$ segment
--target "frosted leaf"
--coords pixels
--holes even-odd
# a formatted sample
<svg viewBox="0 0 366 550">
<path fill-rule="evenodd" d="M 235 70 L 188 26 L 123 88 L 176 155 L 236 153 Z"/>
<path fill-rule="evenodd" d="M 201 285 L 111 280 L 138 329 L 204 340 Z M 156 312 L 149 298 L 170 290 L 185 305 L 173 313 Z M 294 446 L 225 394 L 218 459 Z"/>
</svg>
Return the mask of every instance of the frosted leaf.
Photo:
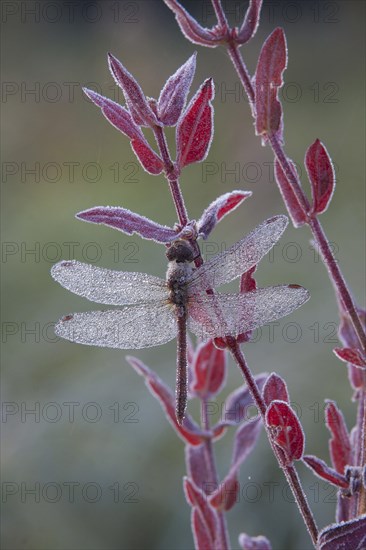
<svg viewBox="0 0 366 550">
<path fill-rule="evenodd" d="M 196 301 L 193 297 L 189 302 L 189 312 L 191 317 L 189 321 L 189 329 L 198 336 L 205 339 L 214 337 L 237 336 L 242 333 L 252 330 L 281 318 L 291 313 L 309 299 L 309 292 L 302 287 L 285 285 L 265 288 L 242 294 L 232 294 L 200 295 Z"/>
<path fill-rule="evenodd" d="M 62 261 L 53 266 L 51 273 L 54 279 L 67 289 L 78 295 L 85 297 L 91 301 L 105 304 L 116 305 L 127 305 L 166 299 L 168 295 L 165 281 L 157 277 L 142 273 L 128 272 L 124 272 L 100 268 L 73 260 L 74 261 Z"/>
<path fill-rule="evenodd" d="M 156 303 L 153 307 L 138 305 L 133 305 L 121 309 L 70 314 L 64 317 L 56 324 L 55 331 L 57 335 L 68 340 L 81 344 L 123 349 L 137 349 L 161 345 L 175 338 L 177 331 L 176 317 L 171 306 L 163 303 Z"/>
<path fill-rule="evenodd" d="M 244 238 L 236 243 L 226 251 L 216 256 L 199 268 L 193 272 L 188 281 L 189 287 L 189 293 L 191 296 L 200 291 L 227 283 L 237 278 L 247 271 L 259 262 L 262 258 L 274 245 L 278 241 L 288 224 L 288 220 L 286 216 L 276 216 L 267 220 L 258 226 Z"/>
</svg>

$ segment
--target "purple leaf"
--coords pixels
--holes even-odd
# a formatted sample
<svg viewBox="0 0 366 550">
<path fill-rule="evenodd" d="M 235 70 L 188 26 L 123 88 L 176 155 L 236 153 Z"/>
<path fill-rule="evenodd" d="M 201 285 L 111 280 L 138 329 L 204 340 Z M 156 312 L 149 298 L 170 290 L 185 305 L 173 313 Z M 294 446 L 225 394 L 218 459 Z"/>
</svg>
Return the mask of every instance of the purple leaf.
<svg viewBox="0 0 366 550">
<path fill-rule="evenodd" d="M 219 221 L 229 213 L 237 208 L 244 200 L 252 195 L 253 192 L 236 190 L 220 196 L 208 206 L 203 213 L 200 219 L 197 223 L 198 232 L 205 240 Z"/>
<path fill-rule="evenodd" d="M 192 511 L 191 522 L 191 526 L 194 539 L 195 547 L 198 550 L 212 550 L 214 547 L 214 541 L 212 538 L 207 525 L 205 522 L 202 514 L 198 508 L 193 508 Z"/>
<path fill-rule="evenodd" d="M 287 208 L 291 218 L 294 227 L 299 227 L 304 224 L 307 220 L 307 216 L 306 212 L 304 212 L 302 207 L 299 203 L 290 183 L 287 177 L 283 171 L 281 166 L 277 159 L 275 161 L 275 177 L 282 196 L 284 202 Z M 297 175 L 297 172 L 295 164 L 289 160 L 290 165 L 294 175 Z"/>
<path fill-rule="evenodd" d="M 90 98 L 92 102 L 101 108 L 103 114 L 112 125 L 131 139 L 145 139 L 140 129 L 133 120 L 129 112 L 125 108 L 111 100 L 102 96 L 95 92 L 86 88 L 83 88 L 84 93 Z"/>
<path fill-rule="evenodd" d="M 142 125 L 147 126 L 160 125 L 140 86 L 134 78 L 120 62 L 112 54 L 108 54 L 108 61 L 110 69 L 116 83 L 122 90 L 124 94 L 126 102 L 133 119 L 137 125 L 141 126 Z"/>
<path fill-rule="evenodd" d="M 320 550 L 364 550 L 366 546 L 366 516 L 365 514 L 349 521 L 330 525 L 321 531 L 319 535 L 317 548 Z"/>
<path fill-rule="evenodd" d="M 332 463 L 337 472 L 341 474 L 344 474 L 346 466 L 352 463 L 351 458 L 351 444 L 349 435 L 342 412 L 338 408 L 335 402 L 328 401 L 326 406 L 325 413 L 326 425 L 332 435 L 332 437 L 329 443 L 329 449 Z"/>
<path fill-rule="evenodd" d="M 273 400 L 266 410 L 266 424 L 270 431 L 275 444 L 283 449 L 289 463 L 301 459 L 304 451 L 304 446 L 305 440 L 303 431 L 300 423 L 296 415 L 287 402 L 275 400 Z"/>
<path fill-rule="evenodd" d="M 307 455 L 303 457 L 303 461 L 310 467 L 315 474 L 321 478 L 326 480 L 334 485 L 345 489 L 349 487 L 349 482 L 344 475 L 339 474 L 339 473 L 331 468 L 323 461 L 317 457 L 312 455 Z"/>
<path fill-rule="evenodd" d="M 203 45 L 210 47 L 215 47 L 219 45 L 221 41 L 220 37 L 210 30 L 201 26 L 185 9 L 177 0 L 164 0 L 166 5 L 173 11 L 182 32 L 185 37 L 193 43 Z"/>
<path fill-rule="evenodd" d="M 286 41 L 284 31 L 280 28 L 276 28 L 267 39 L 262 48 L 258 62 L 255 75 L 255 97 L 256 119 L 256 134 L 262 137 L 265 141 L 267 137 L 277 135 L 282 142 L 282 108 L 278 98 L 278 90 L 283 84 L 282 76 L 287 64 L 287 56 Z"/>
<path fill-rule="evenodd" d="M 86 95 L 97 105 L 101 108 L 104 115 L 111 124 L 130 138 L 131 142 L 131 146 L 141 164 L 146 171 L 153 175 L 158 175 L 163 171 L 164 165 L 160 157 L 153 151 L 140 129 L 135 123 L 130 114 L 124 107 L 90 90 L 83 88 Z"/>
<path fill-rule="evenodd" d="M 225 417 L 220 424 L 224 426 L 237 425 L 244 419 L 248 420 L 248 408 L 254 405 L 248 386 L 241 386 L 229 395 L 224 405 Z M 256 384 L 261 392 L 268 375 L 266 373 L 262 373 L 262 374 L 255 376 Z"/>
<path fill-rule="evenodd" d="M 305 160 L 305 164 L 312 190 L 313 202 L 312 212 L 316 214 L 320 214 L 326 210 L 329 204 L 333 194 L 335 186 L 335 177 L 334 168 L 330 157 L 324 145 L 323 145 L 318 138 L 309 148 L 306 153 Z"/>
<path fill-rule="evenodd" d="M 196 53 L 189 58 L 187 62 L 178 69 L 167 81 L 160 95 L 157 106 L 159 119 L 164 125 L 171 126 L 175 126 L 179 118 L 186 103 L 187 96 L 194 76 L 196 65 Z"/>
<path fill-rule="evenodd" d="M 205 494 L 211 489 L 212 491 L 212 486 L 208 484 L 208 481 L 211 477 L 210 473 L 207 470 L 207 462 L 205 453 L 205 449 L 204 445 L 200 445 L 196 446 L 186 445 L 185 452 L 187 471 L 191 479 L 192 479 L 196 486 L 200 488 Z"/>
<path fill-rule="evenodd" d="M 251 537 L 243 532 L 239 537 L 239 544 L 242 550 L 272 550 L 271 544 L 267 538 L 263 536 Z"/>
<path fill-rule="evenodd" d="M 212 541 L 215 540 L 218 527 L 218 521 L 216 511 L 212 508 L 207 499 L 207 495 L 198 488 L 189 478 L 185 477 L 184 480 L 184 487 L 186 498 L 189 504 L 200 512 L 202 520 Z"/>
<path fill-rule="evenodd" d="M 280 400 L 289 403 L 289 396 L 286 383 L 280 376 L 275 373 L 271 373 L 271 374 L 266 381 L 263 390 L 263 398 L 267 406 L 274 400 Z"/>
<path fill-rule="evenodd" d="M 237 34 L 236 41 L 239 44 L 244 44 L 248 42 L 256 33 L 259 24 L 261 7 L 262 7 L 262 0 L 250 0 L 250 3 L 246 13 L 245 18 L 241 27 Z"/>
<path fill-rule="evenodd" d="M 211 102 L 214 96 L 214 88 L 212 79 L 207 79 L 202 85 L 190 103 L 179 121 L 176 132 L 177 152 L 177 163 L 180 169 L 189 164 L 201 161 L 206 158 L 212 140 L 213 132 L 213 108 Z"/>
<path fill-rule="evenodd" d="M 212 340 L 208 340 L 207 342 L 201 343 L 197 349 L 193 365 L 194 376 L 191 387 L 191 392 L 199 396 L 207 398 L 211 397 L 219 392 L 225 382 L 226 374 L 226 355 L 224 351 L 216 348 Z"/>
<path fill-rule="evenodd" d="M 200 445 L 208 435 L 207 433 L 202 431 L 186 412 L 183 426 L 177 423 L 175 411 L 175 396 L 169 387 L 148 367 L 135 357 L 129 356 L 125 358 L 136 371 L 136 372 L 145 378 L 146 385 L 153 395 L 157 398 L 165 412 L 167 418 L 178 435 L 187 443 L 191 445 Z"/>
<path fill-rule="evenodd" d="M 166 226 L 163 226 L 145 217 L 130 211 L 130 210 L 118 207 L 99 206 L 77 213 L 76 217 L 84 221 L 97 224 L 101 224 L 112 227 L 130 235 L 136 233 L 146 239 L 150 239 L 162 243 L 169 243 L 179 238 L 183 231 L 178 233 L 174 230 Z"/>
<path fill-rule="evenodd" d="M 235 435 L 233 456 L 231 469 L 238 471 L 239 468 L 249 455 L 255 446 L 258 440 L 262 425 L 260 417 L 245 423 L 238 429 Z"/>
</svg>

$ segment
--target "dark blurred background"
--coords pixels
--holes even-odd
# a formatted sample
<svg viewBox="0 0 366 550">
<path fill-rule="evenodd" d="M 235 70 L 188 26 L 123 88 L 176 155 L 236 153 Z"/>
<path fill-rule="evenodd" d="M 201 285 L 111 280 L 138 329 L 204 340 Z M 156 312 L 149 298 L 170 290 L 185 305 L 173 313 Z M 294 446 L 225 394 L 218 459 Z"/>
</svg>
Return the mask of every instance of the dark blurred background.
<svg viewBox="0 0 366 550">
<path fill-rule="evenodd" d="M 40 2 L 30 0 L 2 2 L 2 322 L 3 334 L 2 415 L 3 550 L 99 550 L 134 549 L 185 550 L 193 547 L 188 507 L 182 493 L 182 477 L 185 473 L 183 446 L 167 423 L 160 408 L 125 359 L 125 352 L 78 345 L 55 339 L 51 324 L 66 312 L 92 310 L 92 304 L 66 291 L 50 278 L 50 268 L 57 260 L 73 258 L 100 266 L 165 276 L 166 262 L 162 246 L 74 219 L 75 212 L 97 205 L 120 205 L 170 226 L 177 220 L 165 180 L 145 174 L 138 166 L 126 138 L 107 123 L 100 113 L 82 94 L 81 87 L 86 85 L 113 99 L 122 99 L 107 68 L 106 53 L 110 50 L 136 76 L 147 95 L 157 97 L 166 79 L 197 49 L 197 70 L 190 97 L 206 77 L 213 76 L 216 86 L 214 139 L 205 164 L 189 166 L 182 175 L 182 188 L 190 216 L 197 219 L 205 207 L 219 195 L 237 188 L 252 190 L 254 195 L 219 226 L 203 246 L 204 255 L 230 245 L 267 217 L 286 212 L 273 179 L 271 152 L 254 136 L 249 107 L 224 49 L 197 48 L 182 37 L 172 13 L 161 0 Z M 308 189 L 302 162 L 307 148 L 317 137 L 325 143 L 336 165 L 337 185 L 331 207 L 321 218 L 354 296 L 362 299 L 364 277 L 365 79 L 364 56 L 364 1 L 338 1 L 330 2 L 265 2 L 261 26 L 253 41 L 241 50 L 252 75 L 262 42 L 276 26 L 284 26 L 288 42 L 289 60 L 282 97 L 287 153 L 300 165 L 304 186 Z M 323 398 L 335 399 L 343 409 L 349 429 L 354 425 L 355 409 L 345 367 L 331 353 L 336 344 L 337 306 L 326 272 L 311 247 L 309 230 L 289 228 L 270 259 L 263 259 L 257 274 L 260 286 L 294 282 L 309 288 L 312 298 L 304 307 L 274 327 L 274 342 L 267 326 L 256 344 L 247 345 L 247 358 L 254 373 L 276 371 L 286 379 L 306 432 L 306 451 L 329 461 L 326 428 L 323 421 Z M 236 548 L 240 531 L 269 536 L 274 549 L 310 549 L 310 541 L 263 434 L 259 444 L 242 469 L 240 502 L 228 515 L 232 547 Z M 334 519 L 335 493 L 300 465 L 299 469 L 311 505 L 321 528 Z M 134 353 L 173 387 L 175 376 L 175 341 L 163 346 Z M 225 476 L 231 456 L 232 432 L 216 444 L 219 475 Z M 206 25 L 214 24 L 209 2 L 185 1 L 184 5 Z M 232 24 L 239 25 L 248 2 L 225 1 Z M 230 361 L 227 385 L 219 400 L 242 383 L 238 369 Z M 172 152 L 174 144 L 172 131 L 169 135 Z"/>
</svg>

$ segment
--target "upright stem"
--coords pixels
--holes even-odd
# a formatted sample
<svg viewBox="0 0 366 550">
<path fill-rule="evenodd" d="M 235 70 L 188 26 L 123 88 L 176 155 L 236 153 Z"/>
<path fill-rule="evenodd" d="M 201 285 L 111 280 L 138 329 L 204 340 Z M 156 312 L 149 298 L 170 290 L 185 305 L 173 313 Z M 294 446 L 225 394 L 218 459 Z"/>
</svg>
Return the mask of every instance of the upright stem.
<svg viewBox="0 0 366 550">
<path fill-rule="evenodd" d="M 342 273 L 331 251 L 328 240 L 317 217 L 309 220 L 309 226 L 320 249 L 331 280 L 351 321 L 362 349 L 366 352 L 366 335 L 364 330 Z M 309 212 L 309 202 L 301 187 L 300 182 L 291 168 L 291 166 L 285 154 L 282 146 L 276 137 L 270 137 L 269 142 L 275 155 L 283 170 L 294 192 L 299 203 L 303 208 L 305 212 Z M 230 59 L 231 59 L 248 97 L 250 103 L 253 116 L 255 117 L 255 110 L 254 106 L 255 98 L 255 92 L 248 72 L 242 57 L 236 44 L 231 43 L 227 45 Z"/>
<path fill-rule="evenodd" d="M 360 466 L 362 479 L 360 487 L 360 491 L 357 496 L 358 498 L 357 515 L 361 515 L 366 513 L 366 489 L 363 483 L 364 480 L 363 475 L 363 469 L 366 468 L 366 389 L 365 391 L 366 383 L 366 373 L 363 373 L 364 384 L 359 396 L 358 409 L 357 426 L 358 436 L 357 440 L 358 446 L 356 454 L 356 465 Z"/>
<path fill-rule="evenodd" d="M 206 468 L 210 478 L 208 481 L 213 484 L 214 488 L 218 486 L 219 481 L 215 459 L 213 448 L 212 439 L 208 438 L 203 442 L 206 464 Z M 230 547 L 230 543 L 225 513 L 221 510 L 217 511 L 219 521 L 221 538 L 219 548 L 223 550 L 228 550 Z M 201 401 L 201 409 L 202 425 L 206 431 L 210 431 L 210 424 L 208 415 L 207 398 Z"/>
<path fill-rule="evenodd" d="M 261 414 L 264 426 L 266 430 L 269 442 L 276 458 L 285 475 L 286 479 L 290 486 L 301 514 L 313 543 L 314 547 L 317 547 L 318 533 L 318 529 L 308 503 L 296 470 L 292 464 L 288 464 L 284 453 L 273 441 L 265 422 L 265 418 L 266 406 L 255 380 L 250 370 L 247 365 L 243 354 L 236 340 L 231 338 L 227 340 L 229 348 L 235 360 L 243 373 L 244 378 L 248 385 L 249 390 L 256 405 Z"/>
<path fill-rule="evenodd" d="M 175 175 L 175 167 L 171 159 L 166 141 L 165 135 L 162 128 L 156 126 L 153 130 L 165 167 L 165 171 L 169 184 L 180 225 L 184 226 L 189 222 L 188 214 L 186 210 L 178 179 Z M 186 355 L 186 318 L 179 319 L 180 329 L 178 333 L 178 358 L 177 381 L 177 410 L 176 410 L 178 421 L 181 424 L 186 406 L 187 386 L 187 380 L 186 363 L 183 359 Z M 217 487 L 219 482 L 213 449 L 212 440 L 208 438 L 203 443 L 204 447 L 206 466 L 210 479 L 206 480 Z M 219 509 L 218 514 L 220 533 L 220 541 L 218 541 L 220 550 L 229 550 L 230 544 L 226 519 L 224 512 Z M 210 425 L 207 413 L 207 404 L 204 400 L 202 403 L 202 421 L 206 430 L 210 431 Z M 195 240 L 193 244 L 196 255 L 195 262 L 198 267 L 203 263 L 199 248 Z"/>
<path fill-rule="evenodd" d="M 228 27 L 228 22 L 224 11 L 221 4 L 221 0 L 211 0 L 219 25 L 222 29 L 227 29 Z"/>
<path fill-rule="evenodd" d="M 179 221 L 179 222 L 183 228 L 188 223 L 188 215 L 187 213 L 177 177 L 175 175 L 175 167 L 170 157 L 165 135 L 161 127 L 155 126 L 153 129 L 154 133 L 165 168 L 165 172 L 168 180 L 173 200 Z"/>
</svg>

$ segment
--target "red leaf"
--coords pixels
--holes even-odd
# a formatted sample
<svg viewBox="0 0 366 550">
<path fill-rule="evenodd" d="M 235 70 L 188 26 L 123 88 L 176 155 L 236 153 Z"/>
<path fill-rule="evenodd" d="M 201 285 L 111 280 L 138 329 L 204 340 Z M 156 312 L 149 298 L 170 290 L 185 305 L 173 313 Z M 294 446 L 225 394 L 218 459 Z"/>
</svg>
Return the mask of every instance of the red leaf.
<svg viewBox="0 0 366 550">
<path fill-rule="evenodd" d="M 356 349 L 359 347 L 359 342 L 354 330 L 354 328 L 348 316 L 343 312 L 341 312 L 341 321 L 339 329 L 339 337 L 344 346 L 349 348 Z M 349 363 L 348 366 L 348 372 L 351 385 L 356 390 L 363 387 L 364 383 L 364 378 L 362 370 Z M 366 330 L 366 311 L 360 308 L 356 308 L 361 322 L 363 326 Z"/>
<path fill-rule="evenodd" d="M 332 435 L 332 437 L 329 443 L 329 447 L 332 463 L 337 472 L 344 475 L 346 465 L 351 464 L 351 449 L 352 449 L 349 435 L 342 412 L 338 408 L 334 402 L 328 401 L 326 406 L 325 413 L 326 425 Z"/>
<path fill-rule="evenodd" d="M 338 524 L 333 524 L 328 526 L 319 533 L 318 542 L 317 548 L 320 550 L 363 550 L 366 546 L 366 514 L 363 515 L 349 521 Z"/>
<path fill-rule="evenodd" d="M 217 349 L 214 345 L 212 340 L 207 341 L 207 342 L 200 344 L 197 349 L 193 366 L 194 377 L 191 391 L 202 397 L 209 397 L 218 393 L 224 384 L 226 375 L 226 355 L 224 351 Z"/>
<path fill-rule="evenodd" d="M 312 212 L 318 214 L 322 213 L 327 209 L 334 191 L 335 185 L 335 174 L 333 165 L 330 157 L 324 145 L 323 145 L 318 138 L 307 150 L 305 158 L 305 164 L 312 190 L 313 202 Z"/>
<path fill-rule="evenodd" d="M 84 93 L 93 101 L 93 103 L 100 107 L 104 115 L 111 124 L 131 139 L 145 139 L 140 129 L 133 120 L 129 112 L 125 108 L 111 100 L 102 96 L 95 92 L 86 88 L 83 88 Z"/>
<path fill-rule="evenodd" d="M 159 120 L 165 125 L 170 126 L 174 126 L 177 122 L 185 105 L 187 96 L 194 76 L 196 64 L 196 53 L 194 53 L 185 64 L 180 67 L 167 81 L 160 94 L 157 107 Z"/>
<path fill-rule="evenodd" d="M 141 88 L 135 79 L 127 70 L 120 61 L 117 60 L 112 54 L 108 54 L 108 61 L 110 69 L 116 83 L 122 90 L 124 94 L 126 102 L 133 119 L 137 125 L 151 126 L 159 124 L 155 114 L 149 104 Z"/>
<path fill-rule="evenodd" d="M 287 62 L 287 56 L 286 41 L 284 33 L 281 28 L 276 28 L 267 39 L 262 48 L 257 65 L 255 76 L 255 97 L 256 119 L 256 134 L 265 137 L 276 135 L 282 140 L 282 108 L 278 98 L 278 90 L 283 84 L 282 74 L 286 68 Z"/>
<path fill-rule="evenodd" d="M 215 540 L 218 523 L 216 511 L 212 508 L 207 499 L 207 495 L 200 490 L 189 478 L 185 477 L 184 480 L 184 488 L 187 501 L 192 507 L 196 508 L 200 511 L 202 519 L 209 533 L 212 540 Z"/>
<path fill-rule="evenodd" d="M 178 123 L 176 135 L 177 147 L 177 161 L 180 168 L 192 163 L 201 161 L 206 158 L 212 140 L 213 132 L 213 110 L 211 102 L 214 96 L 214 89 L 212 79 L 207 79 L 203 84 L 191 101 L 182 117 Z"/>
<path fill-rule="evenodd" d="M 302 457 L 304 449 L 304 434 L 299 421 L 295 413 L 287 403 L 283 401 L 276 400 L 271 402 L 266 411 L 266 423 L 272 434 L 275 444 L 283 449 L 290 464 L 294 460 L 298 460 Z"/>
<path fill-rule="evenodd" d="M 362 368 L 366 368 L 366 360 L 362 354 L 360 350 L 356 349 L 346 348 L 335 348 L 333 351 L 338 358 L 345 362 L 350 363 L 355 366 Z"/>
<path fill-rule="evenodd" d="M 278 400 L 283 401 L 289 403 L 289 396 L 286 383 L 280 376 L 275 373 L 271 373 L 266 382 L 263 389 L 263 398 L 267 406 L 274 400 Z"/>
<path fill-rule="evenodd" d="M 303 210 L 299 203 L 290 183 L 289 182 L 287 177 L 283 171 L 281 166 L 277 159 L 275 159 L 275 177 L 282 196 L 284 202 L 287 208 L 291 218 L 294 227 L 299 227 L 304 224 L 307 220 L 307 214 Z M 296 165 L 291 161 L 289 161 L 294 175 L 297 175 Z"/>
<path fill-rule="evenodd" d="M 163 171 L 164 167 L 163 161 L 161 159 L 151 148 L 147 141 L 144 139 L 135 139 L 131 141 L 131 146 L 137 157 L 140 162 L 145 170 L 149 173 L 153 175 L 158 175 Z"/>
<path fill-rule="evenodd" d="M 251 537 L 243 532 L 239 537 L 239 543 L 242 550 L 271 550 L 271 545 L 269 541 L 266 537 L 263 536 Z"/>
<path fill-rule="evenodd" d="M 207 209 L 203 213 L 197 224 L 198 233 L 205 239 L 206 239 L 219 221 L 229 213 L 237 208 L 244 200 L 252 195 L 252 192 L 244 191 L 237 191 L 237 190 L 225 194 L 219 197 L 209 205 Z"/>
<path fill-rule="evenodd" d="M 252 274 L 256 271 L 257 267 L 256 265 L 250 269 L 246 272 L 241 275 L 240 282 L 240 293 L 244 293 L 249 292 L 256 290 L 257 286 L 256 282 Z M 238 334 L 237 339 L 236 337 L 238 343 L 244 343 L 250 341 L 251 337 L 254 331 L 252 330 L 246 332 Z"/>
<path fill-rule="evenodd" d="M 250 3 L 246 13 L 245 18 L 241 27 L 238 32 L 236 40 L 238 44 L 244 44 L 248 42 L 255 34 L 257 30 L 259 24 L 261 7 L 262 5 L 262 0 L 250 0 Z"/>
<path fill-rule="evenodd" d="M 187 39 L 196 44 L 204 45 L 210 47 L 215 47 L 219 45 L 221 41 L 220 36 L 216 36 L 215 33 L 208 29 L 203 27 L 183 8 L 177 0 L 164 0 L 166 5 L 173 11 L 182 32 Z"/>
<path fill-rule="evenodd" d="M 241 278 L 240 279 L 240 293 L 243 293 L 250 292 L 257 289 L 256 281 L 252 275 L 256 270 L 257 266 L 254 266 L 246 272 L 242 274 Z"/>
<path fill-rule="evenodd" d="M 101 224 L 112 227 L 125 233 L 130 235 L 136 233 L 146 239 L 150 239 L 162 243 L 169 243 L 179 238 L 182 232 L 177 233 L 176 231 L 166 226 L 163 226 L 143 216 L 130 211 L 130 210 L 118 207 L 109 207 L 99 206 L 77 213 L 76 217 L 84 221 L 97 224 Z"/>
<path fill-rule="evenodd" d="M 158 376 L 139 360 L 129 355 L 126 359 L 138 374 L 142 375 L 145 379 L 145 383 L 153 395 L 157 398 L 166 414 L 167 418 L 177 433 L 183 440 L 191 445 L 200 445 L 202 442 L 208 435 L 207 433 L 202 431 L 193 421 L 187 413 L 185 415 L 184 426 L 177 423 L 175 411 L 175 398 L 173 393 L 170 389 Z"/>
<path fill-rule="evenodd" d="M 234 473 L 229 477 L 225 478 L 225 480 L 221 483 L 216 491 L 210 496 L 209 501 L 212 506 L 219 511 L 227 511 L 231 509 L 235 504 L 238 500 L 238 496 L 240 487 L 238 480 Z"/>
<path fill-rule="evenodd" d="M 331 468 L 323 461 L 317 457 L 312 455 L 307 455 L 303 457 L 303 461 L 321 478 L 326 480 L 338 487 L 346 489 L 349 487 L 349 482 L 344 475 L 339 474 L 339 473 Z"/>
</svg>

